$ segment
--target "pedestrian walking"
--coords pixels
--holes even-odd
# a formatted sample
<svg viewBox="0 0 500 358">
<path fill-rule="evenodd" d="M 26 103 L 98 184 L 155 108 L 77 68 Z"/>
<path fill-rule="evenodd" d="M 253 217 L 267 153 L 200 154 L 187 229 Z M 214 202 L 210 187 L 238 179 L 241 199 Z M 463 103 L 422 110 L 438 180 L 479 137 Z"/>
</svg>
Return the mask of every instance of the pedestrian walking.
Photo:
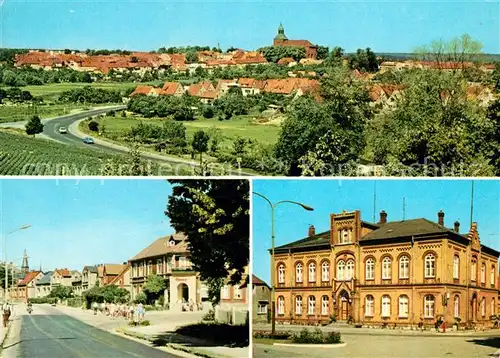
<svg viewBox="0 0 500 358">
<path fill-rule="evenodd" d="M 8 302 L 4 302 L 3 307 L 3 326 L 6 327 L 10 316 L 10 306 Z"/>
<path fill-rule="evenodd" d="M 133 316 L 134 325 L 137 326 L 139 324 L 140 318 L 140 310 L 139 305 L 137 305 L 134 311 Z"/>
<path fill-rule="evenodd" d="M 95 302 L 92 304 L 92 308 L 94 312 L 94 315 L 97 315 L 98 308 L 98 304 L 99 303 Z"/>
<path fill-rule="evenodd" d="M 139 303 L 138 307 L 139 309 L 139 322 L 141 322 L 144 318 L 145 313 L 145 309 L 142 303 Z"/>
</svg>

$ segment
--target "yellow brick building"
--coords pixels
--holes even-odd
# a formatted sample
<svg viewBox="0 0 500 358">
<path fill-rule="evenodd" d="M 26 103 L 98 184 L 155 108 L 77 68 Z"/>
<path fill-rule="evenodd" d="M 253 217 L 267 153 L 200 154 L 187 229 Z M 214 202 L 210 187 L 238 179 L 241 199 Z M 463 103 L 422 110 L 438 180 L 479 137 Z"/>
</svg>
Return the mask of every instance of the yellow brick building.
<svg viewBox="0 0 500 358">
<path fill-rule="evenodd" d="M 360 211 L 330 214 L 330 227 L 328 231 L 317 234 L 314 227 L 310 227 L 306 238 L 275 248 L 274 274 L 276 285 L 276 321 L 303 324 L 329 323 L 332 316 L 339 320 L 357 322 L 370 325 L 417 325 L 432 326 L 441 318 L 450 326 L 460 318 L 461 324 L 490 325 L 490 316 L 496 314 L 499 294 L 498 279 L 498 264 L 499 252 L 481 244 L 476 222 L 472 224 L 466 234 L 459 234 L 460 224 L 456 221 L 453 230 L 444 227 L 444 212 L 438 212 L 438 223 L 421 218 L 388 223 L 386 213 L 382 210 L 378 224 L 362 221 Z"/>
</svg>

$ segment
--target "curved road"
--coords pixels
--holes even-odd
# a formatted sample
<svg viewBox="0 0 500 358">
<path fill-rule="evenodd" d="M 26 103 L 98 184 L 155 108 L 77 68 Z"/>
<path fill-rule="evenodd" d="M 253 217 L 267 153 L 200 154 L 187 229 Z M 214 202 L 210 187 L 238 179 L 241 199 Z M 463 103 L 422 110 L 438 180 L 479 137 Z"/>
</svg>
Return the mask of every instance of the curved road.
<svg viewBox="0 0 500 358">
<path fill-rule="evenodd" d="M 140 358 L 144 357 L 159 358 L 179 358 L 179 356 L 128 339 L 88 325 L 67 315 L 61 313 L 54 308 L 37 306 L 30 316 L 23 311 L 20 315 L 15 316 L 9 333 L 3 345 L 2 358 L 26 358 L 30 357 L 57 358 L 67 358 L 71 357 L 80 358 L 110 357 L 123 358 Z"/>
</svg>

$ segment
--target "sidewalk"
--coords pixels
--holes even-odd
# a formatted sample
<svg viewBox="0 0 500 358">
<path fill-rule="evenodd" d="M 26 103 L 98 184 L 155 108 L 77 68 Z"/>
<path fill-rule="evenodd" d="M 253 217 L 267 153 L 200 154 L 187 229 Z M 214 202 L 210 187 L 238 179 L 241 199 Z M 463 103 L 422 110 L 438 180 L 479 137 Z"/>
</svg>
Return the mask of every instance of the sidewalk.
<svg viewBox="0 0 500 358">
<path fill-rule="evenodd" d="M 129 322 L 123 318 L 111 318 L 101 313 L 94 315 L 91 310 L 84 310 L 60 305 L 56 308 L 63 313 L 73 317 L 95 327 L 105 330 L 120 333 L 130 337 L 148 341 L 154 346 L 165 346 L 177 350 L 199 356 L 207 357 L 236 358 L 247 358 L 249 354 L 249 347 L 237 348 L 219 346 L 215 346 L 209 342 L 176 334 L 173 332 L 179 327 L 191 324 L 199 323 L 206 312 L 202 311 L 192 312 L 150 311 L 146 313 L 144 319 L 151 322 L 151 326 L 129 326 Z"/>
<path fill-rule="evenodd" d="M 398 329 L 385 328 L 387 329 L 377 328 L 358 328 L 344 324 L 334 324 L 336 323 L 326 326 L 289 325 L 276 325 L 276 331 L 289 331 L 298 332 L 306 328 L 311 330 L 318 328 L 325 332 L 337 331 L 343 335 L 360 335 L 383 336 L 408 336 L 431 337 L 496 337 L 500 336 L 500 329 L 494 329 L 482 331 L 452 331 L 451 328 L 444 333 L 426 330 L 422 331 L 415 328 L 415 330 L 396 328 Z M 271 324 L 253 324 L 253 331 L 271 331 Z"/>
</svg>

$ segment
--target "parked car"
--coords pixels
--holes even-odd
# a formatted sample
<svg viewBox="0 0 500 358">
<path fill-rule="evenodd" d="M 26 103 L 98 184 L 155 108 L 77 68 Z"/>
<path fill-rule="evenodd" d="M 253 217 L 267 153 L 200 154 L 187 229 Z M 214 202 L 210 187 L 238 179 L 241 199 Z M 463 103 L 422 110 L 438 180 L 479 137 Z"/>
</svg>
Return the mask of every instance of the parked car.
<svg viewBox="0 0 500 358">
<path fill-rule="evenodd" d="M 65 127 L 60 127 L 59 129 L 59 133 L 64 134 L 68 133 L 67 132 L 67 128 Z"/>
<path fill-rule="evenodd" d="M 85 137 L 83 140 L 84 143 L 87 144 L 94 144 L 94 142 L 93 138 L 89 137 Z"/>
</svg>

